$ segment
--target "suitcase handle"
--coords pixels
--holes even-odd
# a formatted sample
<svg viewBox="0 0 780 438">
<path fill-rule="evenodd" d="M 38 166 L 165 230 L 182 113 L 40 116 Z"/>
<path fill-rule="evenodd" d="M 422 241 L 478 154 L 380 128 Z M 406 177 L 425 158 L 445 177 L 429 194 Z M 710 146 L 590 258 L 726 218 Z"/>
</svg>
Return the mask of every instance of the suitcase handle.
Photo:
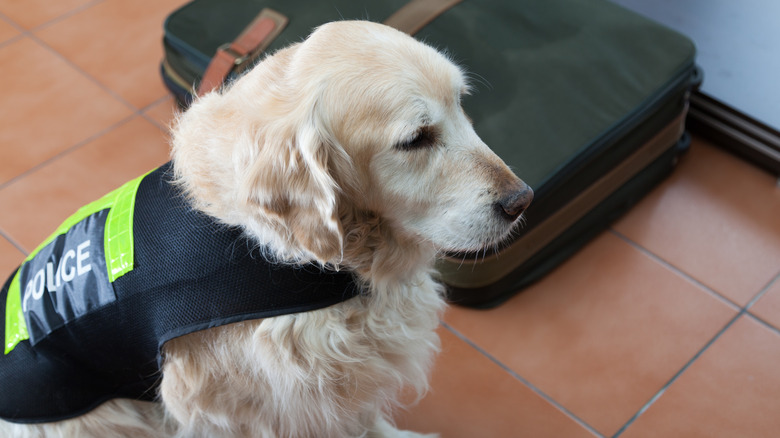
<svg viewBox="0 0 780 438">
<path fill-rule="evenodd" d="M 234 41 L 219 47 L 216 53 L 210 62 L 197 89 L 197 95 L 203 95 L 220 86 L 232 71 L 260 53 L 279 35 L 288 22 L 288 18 L 280 13 L 269 8 L 264 8 L 260 13 Z M 388 18 L 384 23 L 401 31 L 413 35 L 444 12 L 463 0 L 411 0 Z"/>
<path fill-rule="evenodd" d="M 263 51 L 281 32 L 288 22 L 288 18 L 280 13 L 265 7 L 260 13 L 242 32 L 233 42 L 220 46 L 208 66 L 198 87 L 197 94 L 202 96 L 220 86 L 231 72 Z"/>
<path fill-rule="evenodd" d="M 395 28 L 410 35 L 414 35 L 425 26 L 446 11 L 462 1 L 463 0 L 412 0 L 402 7 L 384 21 L 384 24 Z"/>
</svg>

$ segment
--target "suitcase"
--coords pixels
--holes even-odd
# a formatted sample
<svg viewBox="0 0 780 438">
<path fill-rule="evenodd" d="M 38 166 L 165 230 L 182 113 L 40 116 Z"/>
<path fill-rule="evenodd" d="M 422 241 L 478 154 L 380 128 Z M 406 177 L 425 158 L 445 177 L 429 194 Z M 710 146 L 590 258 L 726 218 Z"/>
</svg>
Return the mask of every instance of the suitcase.
<svg viewBox="0 0 780 438">
<path fill-rule="evenodd" d="M 469 0 L 453 1 L 440 10 L 410 15 L 426 15 L 415 37 L 447 52 L 468 70 L 477 91 L 463 102 L 478 134 L 536 192 L 534 201 L 525 214 L 525 224 L 500 248 L 465 254 L 447 254 L 437 263 L 451 302 L 481 309 L 498 305 L 563 262 L 670 173 L 689 143 L 684 127 L 690 92 L 702 79 L 695 65 L 695 47 L 688 38 L 612 3 L 601 0 Z M 187 105 L 217 48 L 235 39 L 263 8 L 272 8 L 290 20 L 272 41 L 265 40 L 266 54 L 304 38 L 315 26 L 328 21 L 351 18 L 377 21 L 394 20 L 409 0 L 333 0 L 326 2 L 298 0 L 195 0 L 173 13 L 165 23 L 163 79 L 182 104 Z M 236 76 L 250 62 L 240 63 L 229 75 Z M 418 7 L 427 0 L 412 0 Z"/>
</svg>

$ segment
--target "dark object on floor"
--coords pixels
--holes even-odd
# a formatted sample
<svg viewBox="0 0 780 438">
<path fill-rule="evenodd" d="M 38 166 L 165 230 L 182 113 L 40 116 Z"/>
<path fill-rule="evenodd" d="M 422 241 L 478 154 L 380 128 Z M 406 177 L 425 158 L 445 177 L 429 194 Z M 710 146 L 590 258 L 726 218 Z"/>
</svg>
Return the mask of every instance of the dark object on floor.
<svg viewBox="0 0 780 438">
<path fill-rule="evenodd" d="M 535 199 L 525 215 L 525 224 L 505 247 L 472 254 L 450 254 L 438 264 L 444 280 L 449 285 L 451 302 L 472 307 L 495 307 L 557 266 L 641 198 L 670 172 L 689 143 L 683 133 L 690 91 L 701 78 L 694 64 L 695 48 L 688 38 L 607 1 L 551 0 L 484 0 L 477 2 L 463 1 L 442 12 L 416 34 L 417 38 L 446 51 L 470 72 L 475 92 L 462 102 L 478 133 L 535 191 Z M 274 9 L 290 19 L 286 27 L 265 49 L 266 54 L 304 38 L 314 27 L 325 22 L 349 18 L 383 21 L 408 3 L 404 0 L 359 1 L 247 0 L 231 2 L 229 7 L 219 0 L 195 0 L 172 14 L 164 25 L 166 57 L 162 67 L 164 81 L 185 106 L 218 47 L 234 40 L 264 7 Z"/>
</svg>

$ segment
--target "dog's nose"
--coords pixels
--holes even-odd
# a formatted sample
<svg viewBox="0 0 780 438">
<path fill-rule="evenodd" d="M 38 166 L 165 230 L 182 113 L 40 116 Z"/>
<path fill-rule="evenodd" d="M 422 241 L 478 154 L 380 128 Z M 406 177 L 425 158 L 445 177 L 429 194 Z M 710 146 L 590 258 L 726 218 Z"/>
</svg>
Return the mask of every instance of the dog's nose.
<svg viewBox="0 0 780 438">
<path fill-rule="evenodd" d="M 508 195 L 501 199 L 497 203 L 498 209 L 502 216 L 511 221 L 515 221 L 527 208 L 533 199 L 533 190 L 522 182 L 521 187 L 513 191 Z"/>
</svg>

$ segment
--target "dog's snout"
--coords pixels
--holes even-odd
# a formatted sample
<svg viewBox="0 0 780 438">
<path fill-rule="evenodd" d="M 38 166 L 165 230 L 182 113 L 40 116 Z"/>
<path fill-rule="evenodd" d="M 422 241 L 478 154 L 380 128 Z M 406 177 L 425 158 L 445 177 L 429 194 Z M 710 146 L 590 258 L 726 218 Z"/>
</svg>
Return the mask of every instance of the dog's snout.
<svg viewBox="0 0 780 438">
<path fill-rule="evenodd" d="M 515 221 L 527 208 L 533 199 L 533 190 L 522 182 L 520 186 L 513 190 L 497 202 L 497 206 L 499 211 L 503 217 L 510 221 Z"/>
</svg>

